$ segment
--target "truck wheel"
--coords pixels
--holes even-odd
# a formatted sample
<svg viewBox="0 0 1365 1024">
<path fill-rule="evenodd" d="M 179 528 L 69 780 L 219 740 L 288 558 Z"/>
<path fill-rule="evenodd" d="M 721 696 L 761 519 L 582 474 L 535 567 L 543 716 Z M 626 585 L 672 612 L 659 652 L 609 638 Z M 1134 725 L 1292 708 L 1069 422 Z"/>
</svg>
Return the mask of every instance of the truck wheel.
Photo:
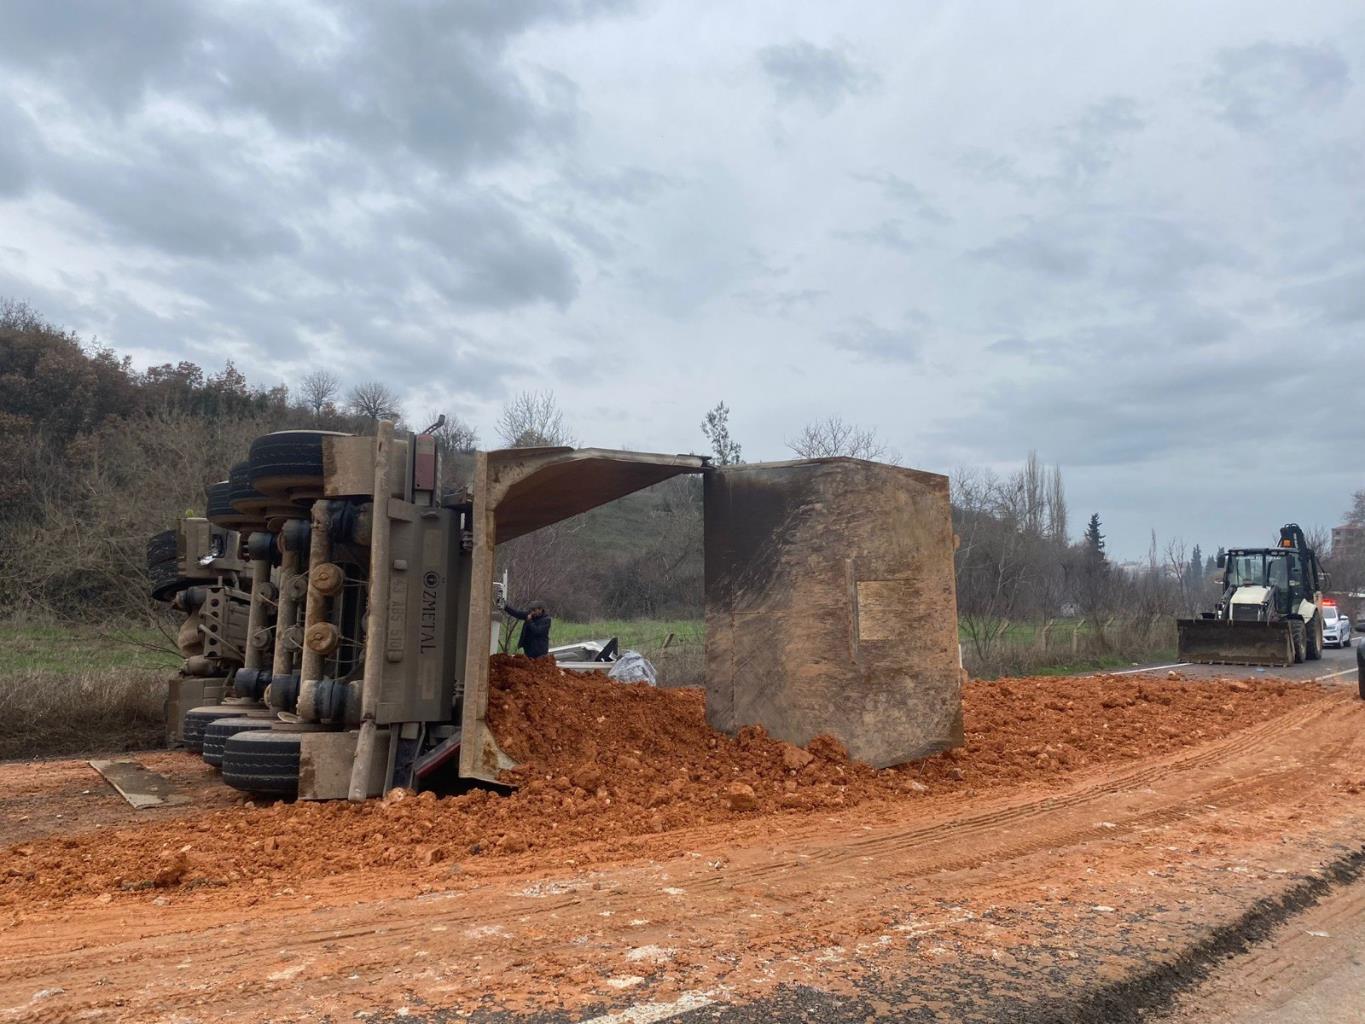
<svg viewBox="0 0 1365 1024">
<path fill-rule="evenodd" d="M 250 478 L 250 462 L 246 460 L 232 465 L 229 474 L 229 502 L 235 510 L 245 516 L 256 517 L 262 516 L 269 503 L 268 498 L 253 487 Z"/>
<path fill-rule="evenodd" d="M 150 584 L 151 597 L 158 601 L 169 601 L 181 590 L 192 584 L 179 574 L 177 530 L 171 529 L 153 535 L 147 543 L 147 573 Z"/>
<path fill-rule="evenodd" d="M 1307 660 L 1316 661 L 1322 658 L 1323 643 L 1322 638 L 1322 627 L 1320 619 L 1316 614 L 1313 620 L 1306 627 L 1306 654 Z"/>
<path fill-rule="evenodd" d="M 339 432 L 306 430 L 289 430 L 268 434 L 253 440 L 250 450 L 250 484 L 259 492 L 269 495 L 286 494 L 293 490 L 316 490 L 322 486 L 324 473 L 323 458 L 324 438 L 348 436 Z"/>
<path fill-rule="evenodd" d="M 226 742 L 228 738 L 242 732 L 270 729 L 274 720 L 274 716 L 263 712 L 253 716 L 239 716 L 216 719 L 207 723 L 202 736 L 202 757 L 205 762 L 216 767 L 221 766 Z"/>
<path fill-rule="evenodd" d="M 232 506 L 230 502 L 231 482 L 226 480 L 210 484 L 205 488 L 206 506 L 205 518 L 214 524 L 230 527 L 240 521 L 241 516 Z"/>
<path fill-rule="evenodd" d="M 272 730 L 240 732 L 229 737 L 225 743 L 222 760 L 223 781 L 235 788 L 251 792 L 286 797 L 297 797 L 298 791 L 301 732 Z"/>
<path fill-rule="evenodd" d="M 205 730 L 210 723 L 216 720 L 242 716 L 248 708 L 241 705 L 209 705 L 191 709 L 185 713 L 182 724 L 181 733 L 185 747 L 194 752 L 201 752 Z"/>
<path fill-rule="evenodd" d="M 1290 625 L 1293 653 L 1293 662 L 1296 664 L 1304 662 L 1306 656 L 1307 638 L 1305 626 L 1301 620 L 1293 620 Z"/>
</svg>

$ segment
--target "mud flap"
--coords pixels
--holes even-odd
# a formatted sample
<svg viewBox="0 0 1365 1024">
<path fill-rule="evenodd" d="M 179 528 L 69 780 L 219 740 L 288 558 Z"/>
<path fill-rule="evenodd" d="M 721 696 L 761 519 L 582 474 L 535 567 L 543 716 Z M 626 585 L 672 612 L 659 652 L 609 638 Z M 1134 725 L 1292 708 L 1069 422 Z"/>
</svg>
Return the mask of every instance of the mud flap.
<svg viewBox="0 0 1365 1024">
<path fill-rule="evenodd" d="M 1295 664 L 1290 621 L 1285 620 L 1274 622 L 1236 622 L 1211 619 L 1177 619 L 1178 657 L 1181 661 L 1199 664 L 1223 664 L 1286 667 Z"/>
</svg>

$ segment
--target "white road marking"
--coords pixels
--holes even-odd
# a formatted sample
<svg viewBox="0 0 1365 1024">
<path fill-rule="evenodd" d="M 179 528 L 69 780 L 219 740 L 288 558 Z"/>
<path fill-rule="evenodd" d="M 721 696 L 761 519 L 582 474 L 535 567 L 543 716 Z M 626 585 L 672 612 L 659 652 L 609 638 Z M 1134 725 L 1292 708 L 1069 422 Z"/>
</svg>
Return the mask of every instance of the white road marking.
<svg viewBox="0 0 1365 1024">
<path fill-rule="evenodd" d="M 1137 674 L 1172 669 L 1183 667 L 1187 667 L 1190 663 L 1174 663 L 1172 664 L 1164 665 L 1113 672 L 1097 672 L 1096 675 L 1104 675 L 1121 676 L 1131 674 Z"/>
<path fill-rule="evenodd" d="M 1340 677 L 1345 675 L 1349 675 L 1357 672 L 1357 668 L 1353 668 L 1325 675 L 1315 677 L 1310 681 L 1323 681 Z"/>
<path fill-rule="evenodd" d="M 1171 664 L 1113 672 L 1098 672 L 1093 674 L 1098 675 L 1121 676 L 1132 674 L 1148 673 L 1185 667 L 1189 667 L 1191 663 L 1175 663 Z M 1308 681 L 1320 682 L 1356 673 L 1358 669 L 1353 667 L 1348 669 L 1328 674 L 1313 677 Z M 1232 669 L 1237 666 L 1228 666 Z"/>
<path fill-rule="evenodd" d="M 645 1003 L 589 1019 L 581 1024 L 652 1024 L 711 1004 L 714 1000 L 708 992 L 687 992 L 671 1003 Z"/>
</svg>

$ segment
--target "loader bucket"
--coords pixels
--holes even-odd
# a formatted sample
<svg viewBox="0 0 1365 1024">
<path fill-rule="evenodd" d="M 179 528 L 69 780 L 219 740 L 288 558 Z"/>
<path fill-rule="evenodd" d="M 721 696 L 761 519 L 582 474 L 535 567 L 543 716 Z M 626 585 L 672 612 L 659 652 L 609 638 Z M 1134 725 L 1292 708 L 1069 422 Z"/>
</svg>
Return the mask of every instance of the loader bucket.
<svg viewBox="0 0 1365 1024">
<path fill-rule="evenodd" d="M 1293 643 L 1289 621 L 1265 622 L 1237 622 L 1213 619 L 1177 619 L 1178 657 L 1181 661 L 1199 664 L 1222 664 L 1288 667 L 1294 663 Z"/>
</svg>

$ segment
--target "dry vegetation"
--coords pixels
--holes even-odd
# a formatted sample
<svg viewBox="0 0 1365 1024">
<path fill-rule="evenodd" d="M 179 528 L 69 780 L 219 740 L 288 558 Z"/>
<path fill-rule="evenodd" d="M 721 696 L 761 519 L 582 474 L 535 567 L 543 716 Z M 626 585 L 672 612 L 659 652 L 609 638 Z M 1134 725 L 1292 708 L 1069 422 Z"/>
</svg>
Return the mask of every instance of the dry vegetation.
<svg viewBox="0 0 1365 1024">
<path fill-rule="evenodd" d="M 20 759 L 141 749 L 161 745 L 167 682 L 179 660 L 154 630 L 113 632 L 29 620 L 0 624 L 0 759 Z"/>
</svg>

